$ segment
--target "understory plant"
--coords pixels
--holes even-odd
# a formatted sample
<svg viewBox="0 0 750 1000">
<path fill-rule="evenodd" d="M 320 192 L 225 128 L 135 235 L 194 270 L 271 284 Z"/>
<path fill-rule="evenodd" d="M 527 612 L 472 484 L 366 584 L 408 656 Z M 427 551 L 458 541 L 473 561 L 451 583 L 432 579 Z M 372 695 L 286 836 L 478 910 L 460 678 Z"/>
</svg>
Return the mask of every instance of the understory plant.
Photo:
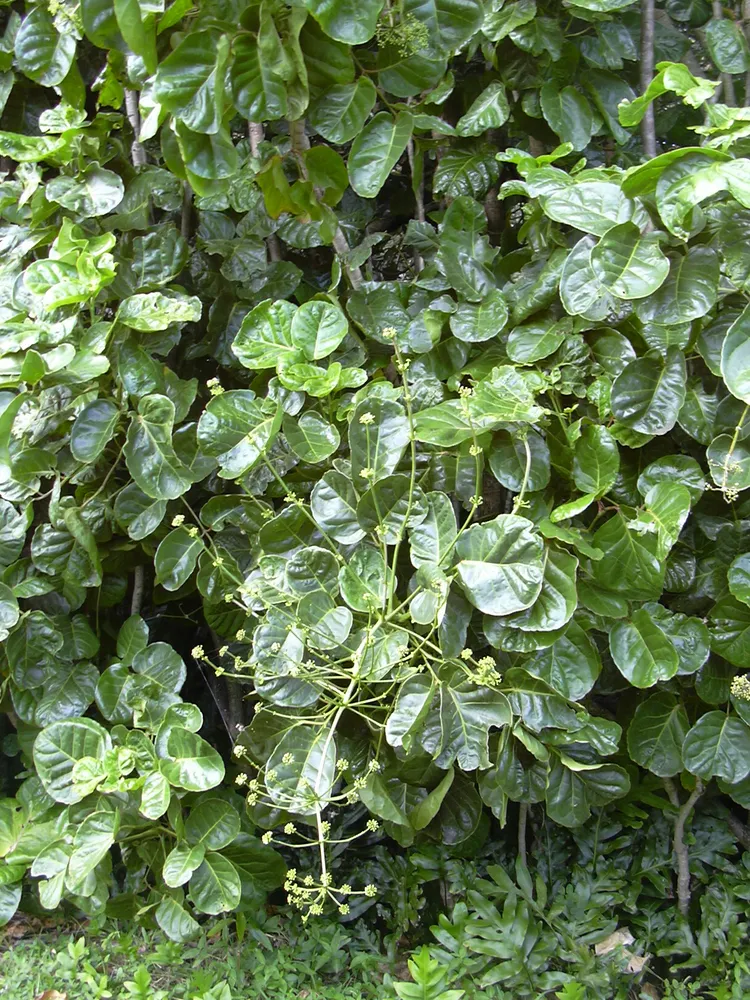
<svg viewBox="0 0 750 1000">
<path fill-rule="evenodd" d="M 6 923 L 20 906 L 154 920 L 175 941 L 195 935 L 198 915 L 255 910 L 280 886 L 305 919 L 335 908 L 344 916 L 365 912 L 387 888 L 337 864 L 348 845 L 365 853 L 386 838 L 404 849 L 439 843 L 451 858 L 478 851 L 494 826 L 512 822 L 522 869 L 541 822 L 587 831 L 614 802 L 624 809 L 666 804 L 675 896 L 688 952 L 699 901 L 691 898 L 691 819 L 706 797 L 723 801 L 723 820 L 743 845 L 750 842 L 738 810 L 750 807 L 750 372 L 750 117 L 741 100 L 750 66 L 747 4 L 676 0 L 453 0 L 246 2 L 238 0 L 53 0 L 1 7 L 0 402 L 0 671 L 7 795 L 0 803 L 0 919 Z"/>
</svg>

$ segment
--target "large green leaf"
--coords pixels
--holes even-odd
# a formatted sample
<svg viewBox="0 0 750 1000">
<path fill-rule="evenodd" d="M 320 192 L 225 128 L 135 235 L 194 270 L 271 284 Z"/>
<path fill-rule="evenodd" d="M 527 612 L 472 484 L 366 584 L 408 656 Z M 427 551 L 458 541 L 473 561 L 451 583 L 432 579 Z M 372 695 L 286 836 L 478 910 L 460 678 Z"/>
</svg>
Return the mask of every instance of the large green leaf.
<svg viewBox="0 0 750 1000">
<path fill-rule="evenodd" d="M 559 87 L 556 83 L 545 83 L 540 92 L 541 106 L 545 119 L 563 142 L 570 143 L 576 151 L 584 149 L 589 142 L 595 126 L 594 117 L 590 106 L 585 96 L 572 86 Z"/>
<path fill-rule="evenodd" d="M 96 787 L 97 780 L 76 780 L 75 765 L 84 758 L 102 759 L 112 746 L 109 734 L 102 726 L 90 719 L 79 718 L 59 721 L 40 732 L 35 741 L 33 751 L 35 768 L 47 793 L 58 802 L 69 804 L 81 801 Z"/>
<path fill-rule="evenodd" d="M 271 798 L 278 806 L 291 812 L 307 816 L 324 807 L 331 793 L 336 775 L 336 745 L 333 732 L 327 727 L 296 725 L 282 737 L 267 762 L 266 777 L 266 787 Z"/>
<path fill-rule="evenodd" d="M 613 228 L 628 222 L 632 216 L 633 204 L 623 193 L 618 185 L 603 181 L 583 181 L 579 183 L 563 186 L 542 198 L 542 205 L 546 214 L 554 220 L 571 226 L 581 231 L 602 237 Z M 604 245 L 608 248 L 614 243 L 611 239 Z M 625 231 L 629 236 L 631 231 L 629 226 Z"/>
<path fill-rule="evenodd" d="M 427 716 L 420 738 L 421 747 L 431 755 L 439 767 L 448 768 L 455 761 L 462 770 L 469 771 L 490 766 L 488 747 L 489 729 L 511 725 L 512 715 L 507 698 L 501 692 L 464 681 L 459 673 L 449 681 L 439 684 L 438 700 L 433 712 Z"/>
<path fill-rule="evenodd" d="M 364 198 L 373 198 L 377 195 L 405 150 L 412 134 L 413 120 L 410 112 L 402 111 L 395 118 L 387 112 L 381 112 L 374 117 L 356 137 L 350 151 L 347 164 L 350 183 L 355 192 Z"/>
<path fill-rule="evenodd" d="M 640 688 L 649 688 L 661 680 L 668 680 L 678 672 L 679 660 L 673 643 L 646 611 L 641 609 L 634 612 L 629 621 L 617 621 L 610 632 L 609 643 L 612 657 L 619 670 L 633 686 Z"/>
<path fill-rule="evenodd" d="M 241 879 L 233 863 L 219 853 L 209 851 L 201 864 L 189 880 L 190 899 L 198 911 L 214 915 L 235 909 L 241 900 Z"/>
<path fill-rule="evenodd" d="M 221 757 L 213 747 L 196 734 L 180 726 L 173 726 L 169 732 L 167 740 L 168 758 L 160 760 L 160 769 L 171 785 L 193 792 L 205 791 L 220 784 L 224 776 L 224 765 Z"/>
<path fill-rule="evenodd" d="M 660 238 L 658 233 L 643 234 L 633 222 L 625 222 L 608 230 L 591 252 L 591 266 L 596 277 L 611 294 L 622 299 L 641 299 L 651 295 L 664 283 L 669 272 L 669 261 L 660 248 Z"/>
<path fill-rule="evenodd" d="M 671 694 L 659 691 L 637 707 L 629 727 L 627 737 L 628 750 L 631 759 L 660 777 L 671 777 L 681 772 L 683 767 L 682 750 L 689 727 L 687 714 L 681 702 Z"/>
<path fill-rule="evenodd" d="M 491 521 L 473 526 L 460 537 L 456 547 L 458 580 L 471 603 L 486 614 L 501 616 L 524 610 L 532 605 L 541 592 L 544 573 L 543 542 L 534 531 L 532 522 L 516 515 L 500 515 Z"/>
<path fill-rule="evenodd" d="M 611 399 L 612 411 L 619 421 L 636 431 L 652 435 L 664 435 L 673 428 L 685 399 L 686 387 L 686 371 L 684 354 L 676 348 L 670 348 L 664 357 L 655 350 L 627 365 L 616 379 L 612 389 Z"/>
<path fill-rule="evenodd" d="M 68 74 L 76 52 L 76 40 L 72 32 L 59 33 L 51 16 L 43 6 L 36 6 L 28 13 L 20 27 L 15 39 L 15 55 L 18 68 L 28 77 L 44 87 L 58 86 Z"/>
<path fill-rule="evenodd" d="M 683 748 L 683 760 L 688 771 L 705 780 L 715 777 L 723 778 L 727 782 L 736 783 L 744 779 L 750 772 L 750 729 L 738 718 L 721 711 L 712 711 L 701 716 L 685 737 Z"/>
<path fill-rule="evenodd" d="M 477 97 L 468 110 L 459 120 L 456 126 L 457 133 L 462 136 L 475 136 L 480 135 L 491 128 L 499 128 L 506 122 L 510 114 L 510 107 L 503 84 L 499 82 L 493 82 Z"/>
<path fill-rule="evenodd" d="M 360 76 L 356 82 L 337 85 L 324 92 L 310 109 L 309 121 L 312 126 L 323 138 L 332 143 L 341 144 L 351 141 L 361 132 L 365 122 L 375 103 L 376 97 L 375 87 L 368 77 Z"/>
<path fill-rule="evenodd" d="M 132 415 L 124 451 L 127 467 L 136 483 L 145 494 L 154 499 L 174 499 L 182 495 L 193 482 L 188 470 L 179 459 L 173 445 L 172 436 L 175 411 L 174 403 L 165 396 L 154 394 L 145 396 L 139 401 L 138 412 Z"/>
<path fill-rule="evenodd" d="M 271 445 L 281 426 L 282 415 L 281 406 L 266 407 L 251 390 L 240 389 L 228 391 L 210 400 L 198 422 L 197 435 L 201 447 L 206 454 L 216 457 L 220 465 L 219 475 L 223 478 L 234 479 L 243 475 L 261 461 L 267 448 Z"/>
</svg>

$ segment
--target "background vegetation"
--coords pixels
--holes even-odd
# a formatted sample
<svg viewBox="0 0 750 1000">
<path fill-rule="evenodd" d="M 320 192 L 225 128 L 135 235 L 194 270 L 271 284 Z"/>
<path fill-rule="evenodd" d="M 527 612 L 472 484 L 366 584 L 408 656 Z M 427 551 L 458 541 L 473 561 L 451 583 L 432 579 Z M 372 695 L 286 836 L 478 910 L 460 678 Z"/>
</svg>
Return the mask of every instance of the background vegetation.
<svg viewBox="0 0 750 1000">
<path fill-rule="evenodd" d="M 156 926 L 176 944 L 195 940 L 207 918 L 236 913 L 237 940 L 271 940 L 263 923 L 282 907 L 275 935 L 340 919 L 367 955 L 418 948 L 399 996 L 456 999 L 466 987 L 500 997 L 654 995 L 742 998 L 750 989 L 746 942 L 750 789 L 750 420 L 750 110 L 750 5 L 692 0 L 304 0 L 173 0 L 52 0 L 1 6 L 0 235 L 0 686 L 5 796 L 0 803 L 0 921 L 44 910 Z"/>
</svg>

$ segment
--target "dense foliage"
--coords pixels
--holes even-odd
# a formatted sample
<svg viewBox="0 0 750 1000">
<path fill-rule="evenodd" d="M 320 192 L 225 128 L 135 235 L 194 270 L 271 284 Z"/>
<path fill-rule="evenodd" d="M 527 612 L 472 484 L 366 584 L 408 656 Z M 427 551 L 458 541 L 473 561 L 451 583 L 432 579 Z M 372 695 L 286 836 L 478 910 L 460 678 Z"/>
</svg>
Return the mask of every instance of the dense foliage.
<svg viewBox="0 0 750 1000">
<path fill-rule="evenodd" d="M 442 844 L 453 856 L 477 852 L 495 825 L 517 820 L 521 862 L 540 822 L 575 829 L 601 823 L 613 801 L 669 811 L 679 913 L 690 914 L 688 828 L 695 804 L 709 796 L 746 840 L 735 811 L 750 801 L 750 506 L 750 246 L 750 112 L 737 104 L 750 63 L 740 4 L 672 0 L 456 0 L 245 2 L 238 0 L 54 0 L 2 7 L 0 181 L 0 562 L 1 688 L 14 795 L 0 804 L 0 918 L 7 922 L 22 900 L 54 910 L 63 898 L 88 914 L 139 914 L 179 941 L 197 931 L 196 916 L 250 908 L 280 885 L 306 917 L 334 904 L 343 914 L 363 912 L 382 887 L 331 866 L 347 843 Z"/>
</svg>

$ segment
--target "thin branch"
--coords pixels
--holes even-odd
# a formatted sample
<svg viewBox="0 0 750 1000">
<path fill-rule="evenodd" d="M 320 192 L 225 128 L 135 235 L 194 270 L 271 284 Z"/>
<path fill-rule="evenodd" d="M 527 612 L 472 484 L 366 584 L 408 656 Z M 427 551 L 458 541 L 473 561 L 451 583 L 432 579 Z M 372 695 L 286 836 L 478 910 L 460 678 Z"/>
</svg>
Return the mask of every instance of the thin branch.
<svg viewBox="0 0 750 1000">
<path fill-rule="evenodd" d="M 742 15 L 743 25 L 745 36 L 750 44 L 750 0 L 743 0 Z M 746 73 L 745 80 L 745 89 L 744 102 L 745 106 L 750 106 L 750 70 Z"/>
<path fill-rule="evenodd" d="M 721 75 L 724 97 L 726 104 L 730 106 L 736 106 L 736 98 L 734 86 L 734 82 L 732 74 L 723 72 Z M 723 5 L 722 0 L 712 0 L 712 13 L 713 19 L 719 21 L 723 19 Z"/>
<path fill-rule="evenodd" d="M 730 829 L 739 843 L 747 850 L 750 850 L 750 827 L 746 826 L 742 821 L 733 814 L 730 813 L 727 822 Z"/>
<path fill-rule="evenodd" d="M 133 133 L 134 139 L 131 145 L 131 156 L 134 167 L 138 167 L 146 165 L 147 161 L 147 157 L 145 149 L 139 139 L 140 131 L 140 116 L 138 102 L 138 92 L 129 89 L 125 89 L 125 97 L 126 113 Z"/>
<path fill-rule="evenodd" d="M 143 566 L 137 566 L 134 571 L 133 586 L 130 612 L 131 616 L 139 614 L 142 606 L 145 584 L 145 571 Z"/>
<path fill-rule="evenodd" d="M 413 139 L 409 139 L 407 146 L 407 154 L 412 180 L 412 189 L 414 194 L 416 206 L 416 217 L 417 221 L 422 222 L 426 221 L 424 202 L 424 179 L 420 171 L 419 179 L 415 182 L 415 149 Z M 414 264 L 415 268 L 418 273 L 422 271 L 424 266 L 424 260 L 420 254 L 416 253 L 414 259 Z"/>
<path fill-rule="evenodd" d="M 640 72 L 641 94 L 645 93 L 654 75 L 654 40 L 655 26 L 654 0 L 641 0 L 641 49 Z M 655 116 L 653 103 L 649 103 L 641 124 L 642 145 L 646 158 L 651 159 L 657 155 Z"/>
<path fill-rule="evenodd" d="M 259 145 L 263 141 L 265 136 L 263 123 L 248 122 L 248 132 L 252 156 L 257 158 L 259 155 Z M 276 262 L 283 259 L 279 239 L 276 233 L 270 233 L 266 240 L 266 244 L 268 259 L 272 262 Z"/>
<path fill-rule="evenodd" d="M 690 879 L 689 856 L 688 848 L 684 840 L 685 825 L 698 799 L 703 792 L 704 786 L 700 779 L 696 779 L 696 786 L 684 804 L 679 808 L 674 827 L 673 849 L 677 860 L 677 893 L 678 907 L 682 915 L 687 917 L 690 904 Z M 679 796 L 673 781 L 667 778 L 664 782 L 667 793 L 673 805 L 679 805 Z"/>
</svg>

